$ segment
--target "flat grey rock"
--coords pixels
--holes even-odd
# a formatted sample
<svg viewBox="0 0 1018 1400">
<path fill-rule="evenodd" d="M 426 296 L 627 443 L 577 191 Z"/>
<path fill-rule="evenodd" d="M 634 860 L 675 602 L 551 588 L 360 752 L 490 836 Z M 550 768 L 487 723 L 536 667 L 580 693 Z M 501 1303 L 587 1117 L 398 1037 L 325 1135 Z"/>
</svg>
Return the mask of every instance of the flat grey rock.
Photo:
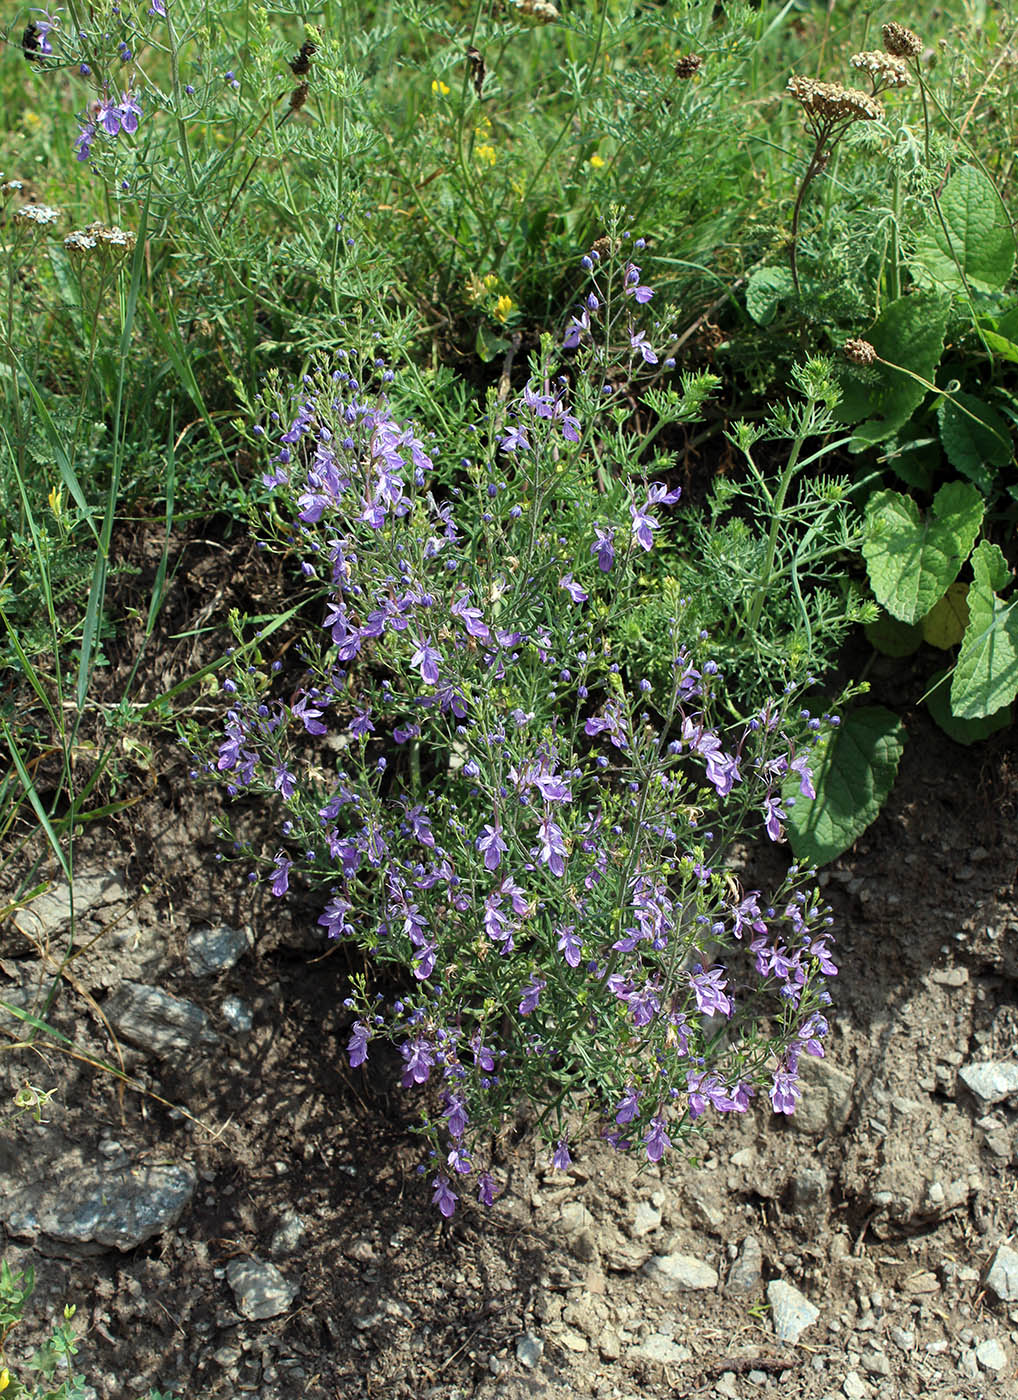
<svg viewBox="0 0 1018 1400">
<path fill-rule="evenodd" d="M 675 1342 L 671 1337 L 663 1333 L 651 1333 L 637 1347 L 629 1349 L 627 1358 L 655 1362 L 662 1365 L 679 1364 L 690 1359 L 692 1354 L 689 1348 Z"/>
<path fill-rule="evenodd" d="M 738 1257 L 732 1266 L 726 1285 L 726 1292 L 730 1295 L 750 1295 L 756 1293 L 761 1286 L 763 1261 L 761 1247 L 755 1236 L 749 1235 L 744 1240 Z"/>
<path fill-rule="evenodd" d="M 1000 1245 L 996 1252 L 987 1277 L 988 1286 L 1002 1302 L 1018 1302 L 1018 1251 L 1006 1245 Z"/>
<path fill-rule="evenodd" d="M 1003 1370 L 1007 1364 L 1007 1355 L 1001 1343 L 995 1337 L 978 1344 L 975 1349 L 975 1358 L 982 1368 L 995 1372 Z"/>
<path fill-rule="evenodd" d="M 797 1289 L 783 1280 L 774 1280 L 767 1285 L 767 1294 L 775 1335 L 779 1340 L 795 1343 L 799 1337 L 819 1317 L 819 1310 Z"/>
<path fill-rule="evenodd" d="M 684 1290 L 709 1290 L 717 1287 L 720 1278 L 714 1268 L 696 1257 L 679 1253 L 655 1256 L 647 1262 L 644 1271 L 658 1286 L 667 1291 Z"/>
<path fill-rule="evenodd" d="M 822 1057 L 803 1056 L 798 1065 L 804 1088 L 803 1096 L 788 1121 L 792 1129 L 806 1134 L 815 1135 L 840 1131 L 847 1121 L 852 1109 L 854 1078 Z"/>
<path fill-rule="evenodd" d="M 188 937 L 186 955 L 189 969 L 195 977 L 209 976 L 232 968 L 249 948 L 249 941 L 246 932 L 223 925 L 215 928 L 204 928 L 193 931 Z"/>
<path fill-rule="evenodd" d="M 240 1312 L 248 1320 L 257 1321 L 274 1317 L 286 1311 L 297 1295 L 298 1285 L 289 1282 L 273 1264 L 254 1258 L 233 1260 L 227 1267 L 227 1278 Z"/>
<path fill-rule="evenodd" d="M 95 1245 L 127 1251 L 160 1234 L 177 1223 L 195 1192 L 197 1177 L 190 1165 L 137 1164 L 120 1167 L 107 1164 L 81 1165 L 76 1162 L 61 1170 L 56 1163 L 46 1178 L 11 1192 L 1 1209 L 10 1234 L 34 1239 L 42 1236 L 71 1246 Z"/>
<path fill-rule="evenodd" d="M 41 941 L 62 931 L 70 922 L 72 909 L 71 888 L 65 883 L 59 883 L 50 888 L 14 914 L 13 921 L 16 927 L 29 938 Z M 118 874 L 114 872 L 98 872 L 76 877 L 73 883 L 73 908 L 76 921 L 98 904 L 115 902 L 128 896 Z"/>
<path fill-rule="evenodd" d="M 1001 1101 L 1018 1092 L 1018 1062 L 977 1062 L 962 1067 L 959 1071 L 959 1077 L 972 1093 L 986 1104 L 993 1104 Z"/>
<path fill-rule="evenodd" d="M 236 1034 L 247 1034 L 253 1026 L 254 1014 L 252 1008 L 240 997 L 230 995 L 224 998 L 220 1006 L 220 1010 L 230 1029 Z"/>
<path fill-rule="evenodd" d="M 157 988 L 125 980 L 103 1008 L 116 1032 L 140 1048 L 160 1057 L 196 1048 L 202 1044 L 214 1044 L 218 1038 L 210 1028 L 205 1012 L 191 1001 L 176 997 Z"/>
</svg>

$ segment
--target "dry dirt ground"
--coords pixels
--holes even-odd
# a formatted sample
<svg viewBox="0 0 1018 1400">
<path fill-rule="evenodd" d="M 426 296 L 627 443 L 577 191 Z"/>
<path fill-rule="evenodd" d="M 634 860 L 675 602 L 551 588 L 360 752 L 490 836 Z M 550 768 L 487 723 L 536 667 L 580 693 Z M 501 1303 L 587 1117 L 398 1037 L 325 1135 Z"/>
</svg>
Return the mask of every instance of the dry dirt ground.
<svg viewBox="0 0 1018 1400">
<path fill-rule="evenodd" d="M 434 1212 L 404 1105 L 382 1065 L 369 1076 L 347 1069 L 344 955 L 322 958 L 311 909 L 257 901 L 215 860 L 214 801 L 188 784 L 184 757 L 161 755 L 152 793 L 78 846 L 77 871 L 117 877 L 78 925 L 76 954 L 48 1019 L 91 1054 L 116 1059 L 105 1011 L 125 980 L 157 987 L 197 1004 L 209 1017 L 203 1039 L 185 1052 L 154 1055 L 122 1041 L 125 1069 L 147 1094 L 53 1049 L 11 1050 L 22 1024 L 0 1017 L 9 1045 L 0 1062 L 0 1196 L 39 1181 L 52 1199 L 74 1198 L 78 1176 L 98 1164 L 192 1166 L 197 1184 L 177 1223 L 131 1249 L 66 1244 L 38 1230 L 6 1231 L 2 1255 L 15 1270 L 34 1265 L 38 1288 L 8 1351 L 21 1356 L 68 1300 L 78 1304 L 79 1366 L 102 1400 L 134 1400 L 154 1385 L 179 1397 L 433 1397 L 437 1400 L 681 1397 L 1018 1397 L 1018 1276 L 1010 1302 L 988 1285 L 989 1268 L 1015 1232 L 1018 1097 L 977 1098 L 962 1077 L 972 1064 L 1016 1059 L 1018 761 L 1006 738 L 971 750 L 951 743 L 919 712 L 902 710 L 910 735 L 893 799 L 862 841 L 823 875 L 836 914 L 841 968 L 828 1060 L 815 1064 L 804 1108 L 790 1123 L 764 1110 L 719 1122 L 695 1162 L 677 1153 L 653 1170 L 588 1141 L 569 1174 L 551 1172 L 525 1131 L 506 1151 L 507 1190 L 491 1213 L 467 1204 L 446 1224 Z M 0 930 L 0 996 L 25 1006 L 45 979 L 38 946 L 7 922 Z M 274 1263 L 288 1302 L 275 1317 L 246 1317 L 229 1267 L 247 1259 Z M 186 952 L 194 931 L 225 925 L 251 934 L 238 961 L 219 973 L 195 973 Z M 795 1345 L 777 1339 L 770 1283 L 785 1279 L 818 1309 Z M 27 1081 L 53 1092 L 39 1124 L 10 1112 L 14 1091 Z"/>
</svg>

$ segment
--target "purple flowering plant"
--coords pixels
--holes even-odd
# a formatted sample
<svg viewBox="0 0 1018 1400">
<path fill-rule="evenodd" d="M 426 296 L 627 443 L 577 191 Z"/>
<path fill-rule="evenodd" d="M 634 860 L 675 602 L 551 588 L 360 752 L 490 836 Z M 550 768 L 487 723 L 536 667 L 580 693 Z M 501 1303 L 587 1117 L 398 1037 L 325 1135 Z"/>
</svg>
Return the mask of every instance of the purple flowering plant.
<svg viewBox="0 0 1018 1400">
<path fill-rule="evenodd" d="M 239 664 L 225 684 L 222 732 L 189 741 L 230 796 L 264 802 L 275 828 L 256 860 L 274 897 L 313 896 L 321 935 L 366 951 L 375 972 L 350 984 L 349 1064 L 362 1067 L 383 1039 L 398 1047 L 401 1087 L 418 1097 L 435 1205 L 448 1216 L 467 1189 L 488 1205 L 498 1193 L 491 1144 L 507 1119 L 529 1104 L 557 1167 L 568 1166 L 584 1125 L 655 1162 L 715 1113 L 743 1112 L 760 1092 L 780 1114 L 794 1109 L 801 1056 L 823 1054 L 832 961 L 830 919 L 809 871 L 793 865 L 774 890 L 743 889 L 724 865 L 728 849 L 755 831 L 780 842 L 791 802 L 811 800 L 813 756 L 829 724 L 803 711 L 801 688 L 790 685 L 734 728 L 718 723 L 725 682 L 704 634 L 687 629 L 681 603 L 667 631 L 672 663 L 666 685 L 636 678 L 617 641 L 640 571 L 669 532 L 680 491 L 641 466 L 641 443 L 618 433 L 610 401 L 581 377 L 571 394 L 546 346 L 522 392 L 507 403 L 492 395 L 467 459 L 444 461 L 441 440 L 396 416 L 377 362 L 313 371 L 290 388 L 270 379 L 255 433 L 269 453 L 264 481 L 273 494 L 266 543 L 298 559 L 310 599 L 302 642 L 305 676 L 276 694 L 272 667 Z"/>
</svg>

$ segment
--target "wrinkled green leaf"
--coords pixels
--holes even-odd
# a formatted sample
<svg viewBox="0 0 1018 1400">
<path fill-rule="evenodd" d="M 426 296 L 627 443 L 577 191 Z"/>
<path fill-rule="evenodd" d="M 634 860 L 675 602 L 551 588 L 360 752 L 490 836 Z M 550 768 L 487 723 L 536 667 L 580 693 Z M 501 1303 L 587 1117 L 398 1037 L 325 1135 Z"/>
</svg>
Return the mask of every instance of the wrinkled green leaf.
<svg viewBox="0 0 1018 1400">
<path fill-rule="evenodd" d="M 932 678 L 933 688 L 927 696 L 927 705 L 931 715 L 940 728 L 954 741 L 966 745 L 977 743 L 1010 724 L 1012 717 L 1010 705 L 1006 705 L 992 715 L 976 719 L 965 719 L 953 714 L 950 699 L 950 671 L 945 671 Z"/>
<path fill-rule="evenodd" d="M 994 468 L 1002 467 L 1011 460 L 1013 453 L 1011 437 L 1007 422 L 993 407 L 970 394 L 959 393 L 950 398 L 943 398 L 937 411 L 942 445 L 949 461 L 985 493 L 989 495 L 994 483 Z"/>
<path fill-rule="evenodd" d="M 1005 603 L 998 595 L 1008 585 L 1011 576 L 1000 548 L 984 539 L 973 553 L 972 564 L 974 577 L 968 593 L 969 622 L 962 644 L 951 688 L 951 704 L 954 714 L 962 718 L 971 719 L 989 716 L 1012 701 L 1018 691 L 1018 610 L 1015 599 Z"/>
<path fill-rule="evenodd" d="M 982 171 L 973 166 L 962 166 L 949 179 L 940 197 L 941 224 L 935 209 L 931 210 L 929 230 L 918 241 L 916 258 L 935 283 L 950 291 L 962 291 L 966 282 L 973 290 L 990 291 L 1002 289 L 1014 271 L 1015 241 L 1009 219 L 992 182 Z"/>
<path fill-rule="evenodd" d="M 969 618 L 967 598 L 969 584 L 956 582 L 950 585 L 945 594 L 922 620 L 921 629 L 923 640 L 941 650 L 948 650 L 961 643 Z"/>
<path fill-rule="evenodd" d="M 835 412 L 841 421 L 860 424 L 851 450 L 861 450 L 867 445 L 884 440 L 904 424 L 926 394 L 926 387 L 914 377 L 931 383 L 942 354 L 950 299 L 937 294 L 908 295 L 888 304 L 865 335 L 880 357 L 890 363 L 865 367 L 843 364 L 837 370 L 843 396 Z"/>
<path fill-rule="evenodd" d="M 763 267 L 754 272 L 749 279 L 746 290 L 746 310 L 755 322 L 762 326 L 768 325 L 775 317 L 780 302 L 794 294 L 794 285 L 790 269 L 786 267 Z"/>
<path fill-rule="evenodd" d="M 931 512 L 924 518 L 913 498 L 888 490 L 876 492 L 867 503 L 862 551 L 875 597 L 891 615 L 905 622 L 916 622 L 929 612 L 956 576 L 978 535 L 985 507 L 981 495 L 971 484 L 955 481 L 942 487 L 933 500 Z"/>
<path fill-rule="evenodd" d="M 884 707 L 874 706 L 854 710 L 827 741 L 813 775 L 817 798 L 811 802 L 800 797 L 789 811 L 787 824 L 788 838 L 796 859 L 821 866 L 845 851 L 877 817 L 894 783 L 906 736 L 901 720 Z M 784 790 L 786 798 L 798 792 L 797 782 L 788 782 Z"/>
</svg>

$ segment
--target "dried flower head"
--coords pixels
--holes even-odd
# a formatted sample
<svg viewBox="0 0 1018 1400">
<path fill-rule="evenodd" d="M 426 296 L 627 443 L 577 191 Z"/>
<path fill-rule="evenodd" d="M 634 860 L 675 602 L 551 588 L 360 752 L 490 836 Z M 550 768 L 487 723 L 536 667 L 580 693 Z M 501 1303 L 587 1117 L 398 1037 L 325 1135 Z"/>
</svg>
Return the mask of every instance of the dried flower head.
<svg viewBox="0 0 1018 1400">
<path fill-rule="evenodd" d="M 918 58 L 922 52 L 922 41 L 913 31 L 896 22 L 890 22 L 882 26 L 882 34 L 885 47 L 888 53 L 899 58 Z"/>
<path fill-rule="evenodd" d="M 591 249 L 591 254 L 596 254 L 599 259 L 604 259 L 611 256 L 617 249 L 617 246 L 609 236 L 603 236 L 594 242 Z"/>
<path fill-rule="evenodd" d="M 23 182 L 19 180 L 14 179 L 0 183 L 0 194 L 8 195 L 22 191 L 24 187 Z"/>
<path fill-rule="evenodd" d="M 87 226 L 85 233 L 99 243 L 122 248 L 129 251 L 134 247 L 136 239 L 135 234 L 130 231 L 125 231 L 116 226 L 107 226 L 97 221 Z"/>
<path fill-rule="evenodd" d="M 852 55 L 849 61 L 852 67 L 870 74 L 874 81 L 888 88 L 901 87 L 907 85 L 911 80 L 910 73 L 902 59 L 881 51 L 865 51 Z"/>
<path fill-rule="evenodd" d="M 64 247 L 71 251 L 83 252 L 95 248 L 97 239 L 84 230 L 74 230 L 63 239 Z"/>
<path fill-rule="evenodd" d="M 15 211 L 13 217 L 17 221 L 42 225 L 48 225 L 54 223 L 59 218 L 60 210 L 52 206 L 32 203 L 20 207 Z"/>
<path fill-rule="evenodd" d="M 298 112 L 304 106 L 309 92 L 309 85 L 306 83 L 302 83 L 291 92 L 289 103 L 289 110 L 293 112 Z"/>
<path fill-rule="evenodd" d="M 877 120 L 884 116 L 883 107 L 875 98 L 859 90 L 846 88 L 836 83 L 828 83 L 794 74 L 788 81 L 787 90 L 803 107 L 809 116 L 825 121 Z"/>
<path fill-rule="evenodd" d="M 871 366 L 877 358 L 876 350 L 872 344 L 862 339 L 852 338 L 843 343 L 842 349 L 845 356 L 851 363 L 863 366 Z"/>
<path fill-rule="evenodd" d="M 691 54 L 678 56 L 674 69 L 676 77 L 683 79 L 691 79 L 702 66 L 703 60 L 699 55 Z"/>
<path fill-rule="evenodd" d="M 560 18 L 560 14 L 556 7 L 545 0 L 517 0 L 516 8 L 519 13 L 539 23 L 545 24 L 557 22 Z"/>
</svg>

